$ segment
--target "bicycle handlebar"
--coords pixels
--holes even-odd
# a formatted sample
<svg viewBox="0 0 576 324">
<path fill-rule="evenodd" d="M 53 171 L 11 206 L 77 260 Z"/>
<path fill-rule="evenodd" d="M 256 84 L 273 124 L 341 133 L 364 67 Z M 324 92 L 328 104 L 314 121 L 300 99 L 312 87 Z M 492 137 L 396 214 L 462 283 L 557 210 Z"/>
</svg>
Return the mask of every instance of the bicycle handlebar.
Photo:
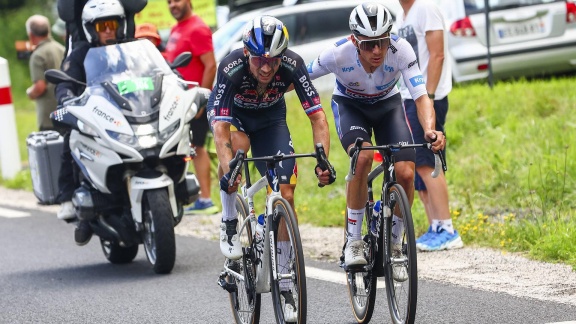
<svg viewBox="0 0 576 324">
<path fill-rule="evenodd" d="M 330 179 L 329 183 L 333 183 L 336 179 L 336 172 L 335 170 L 328 160 L 323 147 L 322 143 L 317 143 L 315 147 L 315 152 L 313 153 L 296 154 L 286 155 L 275 155 L 249 158 L 245 156 L 245 151 L 238 149 L 234 158 L 229 162 L 230 174 L 229 186 L 232 187 L 237 177 L 240 173 L 244 162 L 253 161 L 273 162 L 276 163 L 284 160 L 293 159 L 304 157 L 315 157 L 317 161 L 317 166 L 324 170 L 330 170 Z M 324 185 L 318 184 L 321 188 Z"/>
<path fill-rule="evenodd" d="M 363 138 L 358 137 L 355 142 L 354 146 L 349 150 L 350 162 L 350 167 L 349 172 L 344 179 L 348 182 L 351 181 L 355 174 L 357 161 L 360 151 L 365 150 L 382 150 L 386 152 L 386 156 L 389 157 L 394 152 L 396 152 L 402 149 L 415 148 L 423 147 L 431 150 L 433 146 L 429 143 L 417 144 L 394 144 L 375 146 L 362 146 Z M 434 170 L 431 174 L 434 179 L 440 174 L 440 168 L 442 168 L 445 172 L 447 169 L 445 161 L 440 151 L 434 153 L 435 161 Z"/>
</svg>

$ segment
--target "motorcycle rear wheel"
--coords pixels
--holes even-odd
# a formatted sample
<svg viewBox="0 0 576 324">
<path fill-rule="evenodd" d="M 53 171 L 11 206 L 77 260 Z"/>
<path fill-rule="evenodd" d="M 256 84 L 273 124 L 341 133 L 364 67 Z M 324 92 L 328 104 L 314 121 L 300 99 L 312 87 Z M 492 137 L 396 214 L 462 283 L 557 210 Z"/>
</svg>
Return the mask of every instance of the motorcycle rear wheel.
<svg viewBox="0 0 576 324">
<path fill-rule="evenodd" d="M 142 234 L 142 240 L 147 257 L 155 273 L 162 274 L 170 273 L 175 263 L 176 252 L 174 226 L 174 222 L 168 196 L 166 189 L 155 189 L 145 191 L 143 203 L 143 222 L 144 228 Z"/>
<path fill-rule="evenodd" d="M 113 264 L 124 264 L 132 262 L 135 258 L 138 252 L 138 245 L 134 245 L 126 247 L 123 247 L 116 243 L 100 239 L 101 246 L 104 254 L 107 260 Z"/>
</svg>

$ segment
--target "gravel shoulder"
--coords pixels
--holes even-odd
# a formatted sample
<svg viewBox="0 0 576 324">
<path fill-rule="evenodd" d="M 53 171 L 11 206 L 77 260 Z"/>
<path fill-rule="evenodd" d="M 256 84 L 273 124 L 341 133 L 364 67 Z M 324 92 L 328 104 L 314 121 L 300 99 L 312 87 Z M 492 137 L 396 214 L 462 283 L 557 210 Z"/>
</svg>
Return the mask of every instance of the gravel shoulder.
<svg viewBox="0 0 576 324">
<path fill-rule="evenodd" d="M 449 251 L 418 253 L 419 278 L 484 290 L 505 293 L 519 297 L 525 297 L 561 303 L 576 306 L 576 272 L 566 265 L 548 263 L 531 260 L 518 253 L 508 253 L 491 249 L 466 246 L 461 249 Z M 334 271 L 340 271 L 335 262 L 340 256 L 343 239 L 342 228 L 322 228 L 301 224 L 300 229 L 305 255 L 313 259 L 334 264 Z M 214 241 L 218 239 L 219 231 L 220 214 L 206 216 L 186 216 L 176 228 L 176 234 L 198 237 Z M 20 190 L 12 190 L 0 187 L 0 205 L 29 209 L 36 209 L 53 212 L 57 212 L 59 206 L 39 206 L 33 193 Z"/>
</svg>

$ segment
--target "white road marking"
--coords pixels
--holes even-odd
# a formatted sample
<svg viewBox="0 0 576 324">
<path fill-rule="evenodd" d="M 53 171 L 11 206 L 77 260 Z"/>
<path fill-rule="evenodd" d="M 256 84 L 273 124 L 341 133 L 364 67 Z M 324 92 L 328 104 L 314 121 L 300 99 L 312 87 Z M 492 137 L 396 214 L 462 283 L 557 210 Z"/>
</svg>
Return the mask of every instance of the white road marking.
<svg viewBox="0 0 576 324">
<path fill-rule="evenodd" d="M 24 212 L 16 210 L 3 208 L 0 207 L 0 217 L 13 218 L 27 217 L 31 216 L 31 214 L 27 212 Z"/>
<path fill-rule="evenodd" d="M 346 281 L 347 280 L 346 275 L 344 271 L 334 271 L 321 269 L 307 266 L 306 269 L 306 277 L 329 282 L 345 285 L 347 284 Z M 379 279 L 377 282 L 377 288 L 380 289 L 385 288 L 385 282 Z"/>
</svg>

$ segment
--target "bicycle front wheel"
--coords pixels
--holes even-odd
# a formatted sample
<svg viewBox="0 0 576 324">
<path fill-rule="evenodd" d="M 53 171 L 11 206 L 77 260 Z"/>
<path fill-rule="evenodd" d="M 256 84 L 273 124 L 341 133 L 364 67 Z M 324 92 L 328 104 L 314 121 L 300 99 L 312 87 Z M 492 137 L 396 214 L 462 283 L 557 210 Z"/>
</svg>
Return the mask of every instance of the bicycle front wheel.
<svg viewBox="0 0 576 324">
<path fill-rule="evenodd" d="M 238 217 L 238 233 L 243 250 L 243 257 L 236 261 L 228 261 L 229 268 L 241 275 L 245 280 L 241 280 L 231 275 L 226 276 L 228 283 L 233 283 L 236 287 L 235 291 L 229 294 L 232 313 L 237 324 L 255 324 L 259 323 L 261 299 L 261 295 L 256 293 L 256 288 L 255 284 L 256 276 L 256 267 L 254 253 L 251 249 L 252 240 L 253 236 L 250 224 L 247 225 L 241 233 L 240 228 L 242 224 L 248 216 L 248 206 L 241 196 L 237 193 L 235 205 Z"/>
<path fill-rule="evenodd" d="M 384 234 L 388 243 L 385 247 L 385 255 L 384 260 L 386 289 L 388 302 L 390 313 L 393 323 L 414 323 L 417 303 L 417 261 L 415 237 L 411 212 L 410 205 L 404 190 L 400 185 L 395 184 L 387 190 L 386 206 L 391 209 L 394 215 L 403 218 L 404 227 L 404 231 L 401 237 L 401 245 L 394 246 L 391 244 L 392 222 L 392 217 L 386 217 Z"/>
<path fill-rule="evenodd" d="M 374 266 L 376 258 L 376 237 L 370 234 L 370 228 L 372 211 L 366 206 L 361 232 L 364 242 L 364 254 L 368 263 L 363 269 L 351 269 L 346 272 L 347 278 L 347 284 L 353 313 L 358 323 L 368 323 L 372 317 L 377 289 L 377 277 L 374 271 Z M 348 216 L 346 211 L 346 222 Z"/>
<path fill-rule="evenodd" d="M 271 250 L 271 287 L 273 306 L 277 323 L 306 323 L 307 307 L 307 300 L 305 268 L 301 242 L 299 231 L 294 213 L 289 203 L 285 199 L 281 198 L 273 202 L 273 220 L 270 229 L 273 233 L 273 239 L 275 250 Z"/>
</svg>

